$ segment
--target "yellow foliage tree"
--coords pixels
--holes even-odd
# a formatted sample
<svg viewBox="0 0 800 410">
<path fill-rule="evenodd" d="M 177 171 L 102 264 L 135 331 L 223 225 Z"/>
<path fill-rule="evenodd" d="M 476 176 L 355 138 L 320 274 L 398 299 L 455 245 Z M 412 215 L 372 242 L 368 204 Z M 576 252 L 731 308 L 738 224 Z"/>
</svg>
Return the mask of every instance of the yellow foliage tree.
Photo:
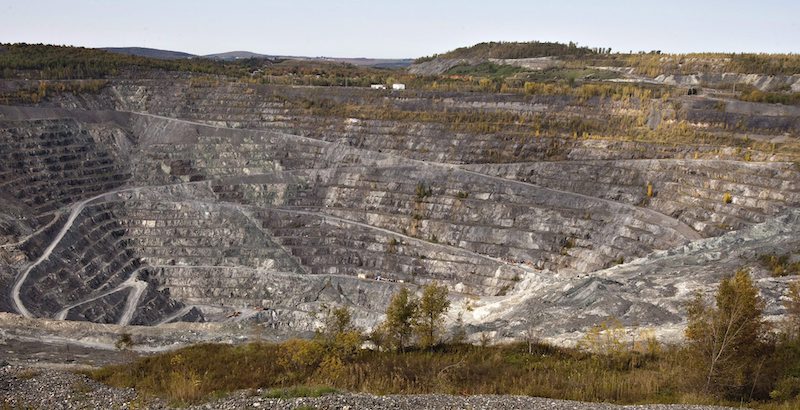
<svg viewBox="0 0 800 410">
<path fill-rule="evenodd" d="M 424 288 L 422 296 L 419 301 L 417 314 L 418 316 L 414 329 L 418 336 L 420 347 L 427 348 L 434 346 L 439 342 L 439 338 L 443 322 L 443 316 L 450 306 L 447 287 L 443 285 L 438 285 L 434 283 L 429 285 Z"/>
<path fill-rule="evenodd" d="M 751 383 L 756 383 L 751 378 L 759 358 L 759 351 L 766 333 L 766 328 L 763 318 L 764 303 L 747 270 L 739 270 L 734 276 L 721 282 L 716 297 L 716 306 L 708 305 L 699 293 L 695 297 L 688 305 L 688 323 L 686 334 L 690 349 L 695 356 L 702 377 L 706 392 L 734 396 L 742 394 Z"/>
</svg>

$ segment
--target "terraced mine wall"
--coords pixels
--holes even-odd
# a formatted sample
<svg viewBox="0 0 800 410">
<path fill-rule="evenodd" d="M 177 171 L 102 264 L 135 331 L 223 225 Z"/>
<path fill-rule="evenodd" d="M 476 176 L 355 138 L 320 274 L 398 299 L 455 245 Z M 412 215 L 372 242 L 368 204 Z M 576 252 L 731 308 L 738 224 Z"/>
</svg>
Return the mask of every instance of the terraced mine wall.
<svg viewBox="0 0 800 410">
<path fill-rule="evenodd" d="M 477 165 L 469 165 L 469 169 L 506 178 L 645 207 L 676 218 L 706 236 L 712 236 L 758 223 L 797 207 L 800 202 L 799 185 L 800 171 L 794 163 L 774 162 L 753 163 L 742 161 L 712 160 L 663 160 L 604 161 L 578 161 Z M 730 203 L 725 200 L 725 193 L 730 194 Z M 562 178 L 566 174 L 572 178 Z"/>
<path fill-rule="evenodd" d="M 644 141 L 617 141 L 599 138 L 582 139 L 554 136 L 544 137 L 456 132 L 440 124 L 391 121 L 320 118 L 288 108 L 282 103 L 251 103 L 259 100 L 259 89 L 250 93 L 218 90 L 214 97 L 189 111 L 174 111 L 180 105 L 168 104 L 173 111 L 168 113 L 228 126 L 260 129 L 275 129 L 381 153 L 433 162 L 461 164 L 516 162 L 520 159 L 540 162 L 525 170 L 529 176 L 515 175 L 514 179 L 550 187 L 651 208 L 680 219 L 705 235 L 715 235 L 753 223 L 764 221 L 764 209 L 769 215 L 796 204 L 796 170 L 791 163 L 775 164 L 783 158 L 775 153 L 744 150 L 734 141 L 727 147 L 709 143 L 692 144 L 656 143 Z M 706 126 L 715 124 L 718 129 L 732 128 L 788 131 L 800 129 L 800 113 L 796 107 L 726 101 L 683 99 L 683 114 L 688 121 Z M 447 96 L 439 102 L 413 95 L 392 98 L 398 107 L 429 110 L 464 107 L 483 110 L 571 113 L 575 115 L 605 115 L 604 110 L 614 112 L 614 106 L 580 106 L 566 98 L 537 98 L 532 101 L 518 96 L 502 96 L 500 101 L 481 101 L 476 97 Z M 357 100 L 359 92 L 351 92 L 335 101 L 347 104 Z M 625 187 L 598 184 L 602 178 L 607 180 L 621 178 Z M 470 165 L 471 169 L 495 175 L 490 169 L 507 167 L 501 165 L 480 167 Z M 163 103 L 153 100 L 145 109 L 164 111 Z M 721 199 L 728 192 L 734 199 L 728 205 Z M 566 179 L 561 176 L 564 172 L 577 177 Z M 220 112 L 215 111 L 214 104 L 225 109 Z M 651 197 L 647 196 L 648 185 L 652 186 Z M 767 193 L 759 192 L 771 183 Z M 276 93 L 273 88 L 260 91 Z M 683 161 L 672 162 L 660 160 L 675 159 Z M 189 96 L 194 90 L 184 89 Z"/>
<path fill-rule="evenodd" d="M 640 116 L 649 122 L 659 107 L 657 122 L 693 118 L 693 123 L 720 132 L 729 123 L 708 113 L 719 112 L 719 105 L 689 100 L 680 108 L 596 100 L 579 102 L 571 98 L 451 94 L 373 94 L 364 90 L 227 85 L 196 87 L 180 82 L 118 81 L 94 98 L 63 95 L 33 107 L 0 107 L 0 202 L 0 291 L 13 297 L 0 301 L 0 310 L 40 317 L 108 323 L 153 325 L 174 321 L 254 321 L 287 333 L 314 330 L 313 314 L 328 304 L 350 306 L 360 324 L 371 326 L 378 322 L 393 292 L 434 282 L 447 284 L 455 303 L 452 316 L 461 313 L 470 333 L 489 332 L 511 337 L 534 324 L 548 336 L 566 337 L 612 315 L 631 325 L 679 326 L 684 314 L 681 307 L 694 290 L 708 291 L 725 274 L 773 249 L 796 249 L 798 170 L 785 152 L 741 148 L 739 131 L 692 144 L 602 136 L 567 135 L 564 129 L 544 128 L 539 136 L 528 125 L 484 131 L 418 118 L 363 119 L 339 116 L 339 107 L 380 103 L 400 112 L 479 112 L 565 118 L 590 117 L 601 122 L 623 116 Z M 769 139 L 792 138 L 780 133 L 797 126 L 792 109 L 730 104 L 724 110 L 754 120 L 744 123 Z M 756 269 L 763 290 L 771 297 L 770 314 L 780 315 L 784 282 Z"/>
<path fill-rule="evenodd" d="M 727 73 L 700 73 L 691 75 L 659 75 L 654 80 L 661 83 L 672 85 L 706 85 L 716 87 L 732 86 L 735 84 L 746 84 L 763 91 L 774 91 L 788 88 L 794 92 L 800 92 L 800 75 L 773 75 L 751 74 Z"/>
<path fill-rule="evenodd" d="M 331 93 L 323 88 L 235 85 L 200 87 L 182 83 L 172 83 L 162 86 L 123 83 L 110 89 L 120 97 L 117 108 L 180 118 L 233 128 L 270 129 L 428 161 L 460 163 L 517 162 L 524 160 L 687 158 L 744 159 L 746 153 L 752 161 L 781 160 L 781 154 L 773 149 L 743 151 L 749 133 L 777 138 L 786 133 L 800 133 L 800 116 L 796 107 L 702 98 L 683 97 L 667 103 L 657 101 L 644 104 L 634 98 L 626 101 L 592 98 L 586 100 L 568 96 L 412 92 L 401 94 L 359 89 L 339 89 Z M 646 123 L 654 129 L 663 124 L 681 124 L 685 128 L 723 135 L 729 141 L 678 139 L 626 138 L 626 131 Z M 361 119 L 354 107 L 370 107 L 369 116 Z M 527 120 L 527 125 L 514 125 L 518 120 Z M 462 119 L 452 118 L 452 114 L 462 114 Z M 468 122 L 470 117 L 476 118 L 477 123 Z M 503 125 L 497 121 L 512 121 Z"/>
</svg>

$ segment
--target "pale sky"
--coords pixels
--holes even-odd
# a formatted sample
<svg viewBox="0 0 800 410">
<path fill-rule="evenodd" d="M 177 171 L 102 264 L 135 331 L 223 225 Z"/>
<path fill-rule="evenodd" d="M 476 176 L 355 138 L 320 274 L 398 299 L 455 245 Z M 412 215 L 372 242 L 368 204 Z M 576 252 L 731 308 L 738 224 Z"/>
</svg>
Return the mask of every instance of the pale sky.
<svg viewBox="0 0 800 410">
<path fill-rule="evenodd" d="M 660 50 L 667 52 L 713 51 L 738 52 L 800 52 L 800 0 L 710 0 L 632 1 L 612 0 L 598 1 L 580 0 L 540 1 L 506 0 L 477 1 L 469 0 L 407 0 L 401 1 L 355 0 L 258 1 L 150 0 L 125 1 L 111 0 L 0 0 L 0 42 L 22 42 L 104 47 L 140 46 L 201 54 L 240 50 L 269 54 L 341 57 L 418 57 L 486 41 L 572 41 L 592 47 L 611 47 L 617 51 Z"/>
</svg>

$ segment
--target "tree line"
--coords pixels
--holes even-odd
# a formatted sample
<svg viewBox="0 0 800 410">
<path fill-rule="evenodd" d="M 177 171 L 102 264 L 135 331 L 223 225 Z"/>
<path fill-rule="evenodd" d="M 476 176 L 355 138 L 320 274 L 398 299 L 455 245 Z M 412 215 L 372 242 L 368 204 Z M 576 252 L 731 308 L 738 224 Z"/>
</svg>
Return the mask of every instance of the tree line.
<svg viewBox="0 0 800 410">
<path fill-rule="evenodd" d="M 317 339 L 322 341 L 334 351 L 353 351 L 360 346 L 365 337 L 374 343 L 377 349 L 390 349 L 404 353 L 409 346 L 425 349 L 430 349 L 440 343 L 444 326 L 444 316 L 450 306 L 447 286 L 432 283 L 422 288 L 419 298 L 406 287 L 401 288 L 392 298 L 385 312 L 385 320 L 373 329 L 367 337 L 353 325 L 351 312 L 345 307 L 334 308 L 324 311 L 323 325 L 317 332 Z M 350 347 L 343 348 L 344 344 Z"/>
<path fill-rule="evenodd" d="M 171 60 L 165 60 L 113 53 L 102 50 L 79 47 L 19 43 L 15 44 L 0 44 L 0 78 L 65 79 L 99 79 L 117 75 L 126 70 L 159 70 L 235 76 L 241 76 L 249 72 L 245 63 L 237 62 L 224 62 L 199 58 Z"/>
</svg>

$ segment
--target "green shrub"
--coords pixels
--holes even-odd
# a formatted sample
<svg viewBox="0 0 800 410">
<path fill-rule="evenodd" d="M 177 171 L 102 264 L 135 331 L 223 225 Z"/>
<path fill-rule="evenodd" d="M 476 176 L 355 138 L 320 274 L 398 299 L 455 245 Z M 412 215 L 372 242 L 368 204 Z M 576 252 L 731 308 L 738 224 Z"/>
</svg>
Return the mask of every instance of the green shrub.
<svg viewBox="0 0 800 410">
<path fill-rule="evenodd" d="M 416 186 L 415 190 L 416 200 L 420 201 L 427 197 L 432 195 L 432 191 L 431 187 L 421 180 Z"/>
</svg>

